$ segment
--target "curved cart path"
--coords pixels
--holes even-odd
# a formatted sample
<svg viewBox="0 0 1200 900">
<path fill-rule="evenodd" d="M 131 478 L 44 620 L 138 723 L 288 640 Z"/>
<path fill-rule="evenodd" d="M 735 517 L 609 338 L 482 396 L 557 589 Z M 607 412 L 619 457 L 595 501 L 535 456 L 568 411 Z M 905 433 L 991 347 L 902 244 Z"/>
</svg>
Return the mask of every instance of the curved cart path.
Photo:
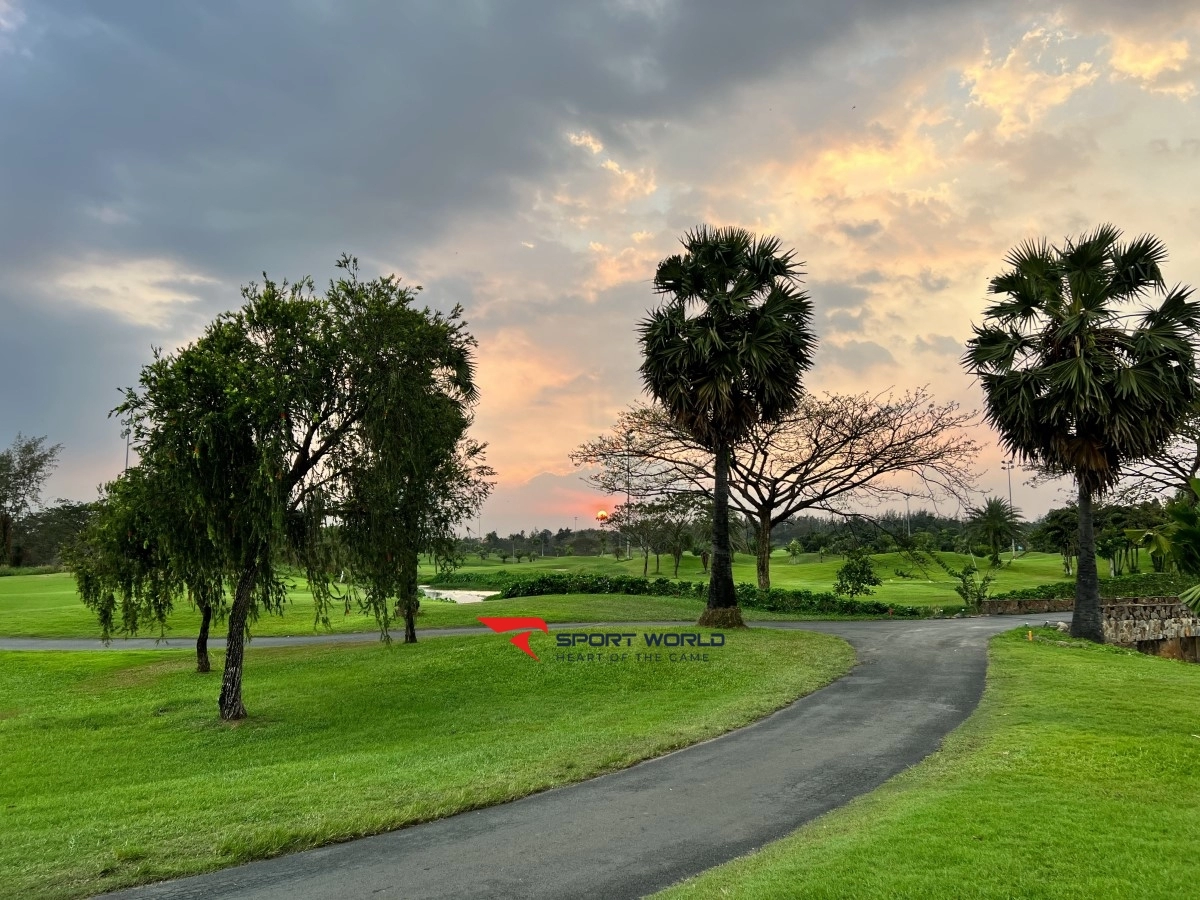
<svg viewBox="0 0 1200 900">
<path fill-rule="evenodd" d="M 777 839 L 817 816 L 873 788 L 928 755 L 975 708 L 984 687 L 987 639 L 1005 629 L 1060 619 L 1062 615 L 939 620 L 771 623 L 765 627 L 799 628 L 841 635 L 856 648 L 859 663 L 846 677 L 751 726 L 622 771 L 513 802 L 380 835 L 110 895 L 131 898 L 238 898 L 260 900 L 340 898 L 560 898 L 565 896 L 640 897 Z M 257 647 L 297 639 L 255 640 Z"/>
</svg>

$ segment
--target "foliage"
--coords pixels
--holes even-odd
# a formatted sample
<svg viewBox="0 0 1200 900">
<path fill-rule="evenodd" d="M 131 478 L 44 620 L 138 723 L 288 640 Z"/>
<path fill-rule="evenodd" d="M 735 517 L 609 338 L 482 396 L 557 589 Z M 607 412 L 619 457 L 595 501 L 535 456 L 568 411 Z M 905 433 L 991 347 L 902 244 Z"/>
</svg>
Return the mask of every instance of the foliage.
<svg viewBox="0 0 1200 900">
<path fill-rule="evenodd" d="M 1167 288 L 1160 267 L 1167 254 L 1162 242 L 1149 234 L 1122 244 L 1119 229 L 1103 225 L 1058 247 L 1032 240 L 1013 249 L 1006 259 L 1009 269 L 991 280 L 988 291 L 1001 298 L 986 309 L 986 323 L 975 327 L 963 361 L 969 373 L 979 378 L 984 388 L 987 420 L 999 431 L 1001 443 L 1011 454 L 1048 475 L 1071 475 L 1078 485 L 1080 525 L 1078 593 L 1071 634 L 1102 642 L 1091 502 L 1119 482 L 1123 466 L 1161 451 L 1185 423 L 1199 395 L 1196 382 L 1197 331 L 1200 327 L 1200 307 L 1190 299 L 1190 288 Z M 1161 294 L 1161 301 L 1136 313 L 1123 313 L 1121 305 L 1145 301 L 1149 294 Z"/>
<path fill-rule="evenodd" d="M 13 530 L 13 562 L 22 566 L 57 566 L 61 564 L 63 548 L 73 542 L 84 528 L 95 507 L 94 503 L 84 503 L 65 500 L 60 500 L 55 504 L 27 514 L 16 521 Z"/>
<path fill-rule="evenodd" d="M 1101 597 L 1107 599 L 1134 597 L 1173 597 L 1198 584 L 1195 577 L 1172 574 L 1146 573 L 1101 580 L 1099 584 Z M 1018 589 L 1005 590 L 997 594 L 997 599 L 1072 599 L 1075 595 L 1076 584 L 1074 580 L 1064 580 Z"/>
<path fill-rule="evenodd" d="M 502 599 L 565 594 L 620 594 L 627 595 L 705 598 L 707 589 L 705 582 L 678 581 L 666 578 L 648 579 L 634 576 L 550 573 L 532 578 L 523 578 L 502 571 L 482 577 L 460 572 L 436 581 L 439 587 L 485 587 L 500 590 Z M 845 615 L 916 617 L 928 615 L 930 610 L 919 607 L 845 598 L 829 593 L 774 588 L 764 591 L 751 584 L 742 583 L 735 586 L 740 606 L 773 612 L 818 613 Z"/>
<path fill-rule="evenodd" d="M 988 546 L 990 559 L 993 565 L 999 565 L 1001 549 L 1021 536 L 1023 529 L 1019 511 L 1003 498 L 994 496 L 985 498 L 984 506 L 968 508 L 967 512 L 966 533 L 969 539 L 982 541 Z"/>
<path fill-rule="evenodd" d="M 0 452 L 0 565 L 20 565 L 20 561 L 13 559 L 13 534 L 16 523 L 39 504 L 44 483 L 55 467 L 61 448 L 60 444 L 47 446 L 45 437 L 26 437 L 18 433 L 9 448 Z"/>
<path fill-rule="evenodd" d="M 846 561 L 838 571 L 833 593 L 839 596 L 848 595 L 852 600 L 857 594 L 872 594 L 871 587 L 881 585 L 882 581 L 876 573 L 870 556 L 865 549 L 857 548 L 847 551 Z"/>
<path fill-rule="evenodd" d="M 963 413 L 956 402 L 937 403 L 925 387 L 903 393 L 803 396 L 795 409 L 776 422 L 757 423 L 730 451 L 729 508 L 749 520 L 758 560 L 759 587 L 770 587 L 770 558 L 766 551 L 772 538 L 786 532 L 786 523 L 805 511 L 868 507 L 909 496 L 913 492 L 893 477 L 901 473 L 912 475 L 927 499 L 964 498 L 973 490 L 972 462 L 978 449 L 969 429 L 978 421 L 974 413 Z M 714 454 L 674 422 L 662 407 L 637 405 L 622 413 L 610 432 L 580 446 L 571 456 L 576 465 L 588 467 L 588 480 L 609 494 L 627 492 L 640 500 L 682 495 L 711 498 L 715 481 Z"/>
<path fill-rule="evenodd" d="M 140 463 L 106 489 L 104 508 L 73 561 L 83 600 L 97 610 L 105 637 L 113 631 L 119 602 L 122 630 L 133 632 L 145 622 L 163 624 L 175 601 L 185 593 L 229 620 L 227 650 L 219 707 L 223 718 L 240 718 L 244 636 L 260 611 L 278 612 L 286 600 L 283 562 L 303 568 L 319 622 L 326 622 L 335 602 L 348 611 L 355 602 L 373 613 L 385 638 L 391 621 L 390 599 L 409 622 L 415 611 L 418 556 L 422 549 L 447 550 L 453 525 L 486 495 L 488 469 L 479 461 L 482 449 L 464 436 L 475 397 L 471 339 L 456 307 L 449 315 L 415 307 L 416 294 L 390 276 L 363 282 L 354 259 L 344 256 L 337 264 L 345 274 L 318 297 L 309 281 L 245 287 L 243 308 L 218 317 L 195 342 L 171 354 L 158 353 L 116 412 L 129 422 Z M 344 587 L 335 579 L 348 568 L 352 576 Z"/>
<path fill-rule="evenodd" d="M 777 237 L 755 237 L 743 229 L 700 226 L 681 239 L 687 253 L 662 260 L 655 274 L 655 290 L 668 298 L 641 323 L 639 330 L 644 357 L 640 369 L 645 385 L 674 423 L 714 456 L 714 541 L 708 608 L 714 612 L 701 618 L 701 624 L 738 624 L 729 539 L 729 471 L 731 450 L 756 424 L 777 422 L 797 407 L 801 393 L 801 376 L 811 366 L 816 340 L 811 331 L 812 303 L 799 285 L 801 272 L 792 251 L 783 252 Z"/>
<path fill-rule="evenodd" d="M 928 554 L 936 565 L 958 582 L 954 588 L 956 594 L 961 598 L 968 609 L 977 610 L 983 602 L 989 599 L 990 587 L 996 576 L 996 567 L 994 566 L 979 579 L 979 568 L 973 562 L 964 565 L 962 569 L 956 569 L 948 564 L 939 553 L 932 552 Z"/>
</svg>

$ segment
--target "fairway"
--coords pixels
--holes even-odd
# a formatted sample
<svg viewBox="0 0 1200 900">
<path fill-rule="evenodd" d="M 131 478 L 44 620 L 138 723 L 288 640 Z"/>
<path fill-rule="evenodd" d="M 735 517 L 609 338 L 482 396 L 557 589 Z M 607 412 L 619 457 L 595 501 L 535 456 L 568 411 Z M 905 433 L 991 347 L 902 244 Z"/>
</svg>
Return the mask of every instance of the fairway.
<svg viewBox="0 0 1200 900">
<path fill-rule="evenodd" d="M 231 726 L 217 719 L 219 675 L 197 676 L 188 655 L 170 652 L 0 653 L 0 834 L 0 896 L 79 897 L 125 885 L 196 872 L 419 822 L 594 776 L 743 725 L 841 676 L 853 663 L 853 651 L 839 638 L 802 632 L 737 632 L 710 663 L 555 663 L 549 639 L 538 635 L 544 662 L 535 664 L 499 635 L 438 639 L 411 646 L 362 645 L 250 650 L 245 691 L 251 718 Z"/>
<path fill-rule="evenodd" d="M 933 757 L 874 792 L 818 820 L 760 852 L 721 867 L 656 896 L 662 900 L 792 898 L 1060 898 L 1195 897 L 1200 834 L 1200 666 L 1144 656 L 1132 651 L 1067 641 L 1055 630 L 1039 629 L 1037 642 L 1029 643 L 1023 630 L 992 640 L 987 692 L 978 710 Z"/>
<path fill-rule="evenodd" d="M 541 597 L 463 605 L 423 600 L 418 629 L 475 624 L 478 615 L 536 615 L 550 622 L 692 620 L 700 616 L 704 603 L 699 599 L 616 595 Z M 95 615 L 81 603 L 70 573 L 0 577 L 0 637 L 99 637 Z M 958 608 L 962 603 L 953 590 L 954 582 L 941 569 L 914 572 L 915 578 L 896 577 L 895 569 L 909 569 L 898 554 L 885 554 L 872 558 L 884 583 L 869 598 L 902 604 Z M 550 572 L 641 575 L 641 561 L 619 561 L 609 557 L 544 557 L 528 563 L 502 565 L 499 560 L 470 561 L 458 571 L 483 577 L 503 572 L 522 578 Z M 781 551 L 772 562 L 772 585 L 824 593 L 830 590 L 842 561 L 830 555 L 820 562 L 814 553 L 793 565 Z M 263 615 L 250 629 L 255 636 L 288 636 L 326 631 L 325 626 L 315 624 L 311 594 L 301 581 L 290 592 L 291 601 L 283 615 Z M 1062 579 L 1058 555 L 1028 554 L 1000 570 L 992 594 Z M 352 609 L 347 615 L 342 607 L 331 612 L 329 630 L 338 633 L 367 633 L 378 630 L 374 617 Z M 179 603 L 168 621 L 168 637 L 195 636 L 199 626 L 199 614 L 186 603 Z M 680 579 L 704 581 L 698 557 L 684 556 Z M 754 583 L 754 559 L 740 556 L 735 567 L 736 580 Z M 801 617 L 745 609 L 746 620 L 759 621 Z M 970 558 L 944 555 L 952 565 L 963 565 Z M 140 635 L 154 637 L 157 629 L 142 627 Z M 213 630 L 214 637 L 224 634 L 224 627 L 218 623 Z M 435 574 L 430 570 L 421 572 L 424 579 Z"/>
</svg>

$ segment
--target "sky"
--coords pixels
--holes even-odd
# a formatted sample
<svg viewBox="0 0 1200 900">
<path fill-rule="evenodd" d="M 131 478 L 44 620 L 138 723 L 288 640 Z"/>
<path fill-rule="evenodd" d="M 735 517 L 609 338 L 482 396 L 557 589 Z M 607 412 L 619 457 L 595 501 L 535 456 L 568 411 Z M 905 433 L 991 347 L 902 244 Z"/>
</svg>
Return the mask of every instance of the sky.
<svg viewBox="0 0 1200 900">
<path fill-rule="evenodd" d="M 156 347 L 180 347 L 218 313 L 240 304 L 239 287 L 262 276 L 328 282 L 341 251 L 357 255 L 366 274 L 397 273 L 437 309 L 462 304 L 477 340 L 480 399 L 473 436 L 487 442 L 498 485 L 479 520 L 485 531 L 584 525 L 606 501 L 583 486 L 566 455 L 641 396 L 635 324 L 656 301 L 650 285 L 656 265 L 695 224 L 737 225 L 777 236 L 804 261 L 820 345 L 808 390 L 872 393 L 928 385 L 937 397 L 977 410 L 983 398 L 957 361 L 1008 249 L 1033 236 L 1058 240 L 1103 222 L 1162 237 L 1170 251 L 1166 280 L 1200 285 L 1200 7 L 1193 2 L 1080 1 L 1062 4 L 925 0 L 680 2 L 676 0 L 345 2 L 0 0 L 0 447 L 20 431 L 65 445 L 47 496 L 87 500 L 124 466 L 125 444 L 109 412 Z M 1008 492 L 994 435 L 980 427 L 982 490 Z M 1031 517 L 1063 499 L 1053 487 L 1032 488 L 1014 479 L 1015 504 Z"/>
</svg>

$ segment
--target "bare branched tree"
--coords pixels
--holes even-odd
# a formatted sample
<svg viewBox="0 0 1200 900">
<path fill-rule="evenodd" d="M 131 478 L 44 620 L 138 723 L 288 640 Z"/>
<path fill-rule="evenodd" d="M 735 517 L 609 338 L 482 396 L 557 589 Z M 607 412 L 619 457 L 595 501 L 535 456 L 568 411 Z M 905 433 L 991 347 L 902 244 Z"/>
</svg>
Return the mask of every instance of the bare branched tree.
<svg viewBox="0 0 1200 900">
<path fill-rule="evenodd" d="M 1181 427 L 1172 441 L 1159 452 L 1144 459 L 1127 463 L 1123 468 L 1123 475 L 1115 493 L 1116 499 L 1120 502 L 1133 504 L 1158 498 L 1171 497 L 1180 492 L 1188 492 L 1190 479 L 1200 477 L 1200 411 L 1196 412 Z"/>
<path fill-rule="evenodd" d="M 869 506 L 916 496 L 935 502 L 952 497 L 965 503 L 975 489 L 972 465 L 979 448 L 969 431 L 979 419 L 953 402 L 935 403 L 926 387 L 903 393 L 806 396 L 796 411 L 777 424 L 756 426 L 733 450 L 730 467 L 730 507 L 758 524 L 757 569 L 759 587 L 770 588 L 770 535 L 772 528 L 806 509 L 843 514 L 851 507 Z M 673 423 L 657 406 L 636 405 L 622 414 L 611 432 L 581 446 L 570 455 L 575 465 L 589 469 L 588 480 L 602 490 L 642 501 L 681 495 L 712 496 L 714 476 L 713 456 Z"/>
</svg>

